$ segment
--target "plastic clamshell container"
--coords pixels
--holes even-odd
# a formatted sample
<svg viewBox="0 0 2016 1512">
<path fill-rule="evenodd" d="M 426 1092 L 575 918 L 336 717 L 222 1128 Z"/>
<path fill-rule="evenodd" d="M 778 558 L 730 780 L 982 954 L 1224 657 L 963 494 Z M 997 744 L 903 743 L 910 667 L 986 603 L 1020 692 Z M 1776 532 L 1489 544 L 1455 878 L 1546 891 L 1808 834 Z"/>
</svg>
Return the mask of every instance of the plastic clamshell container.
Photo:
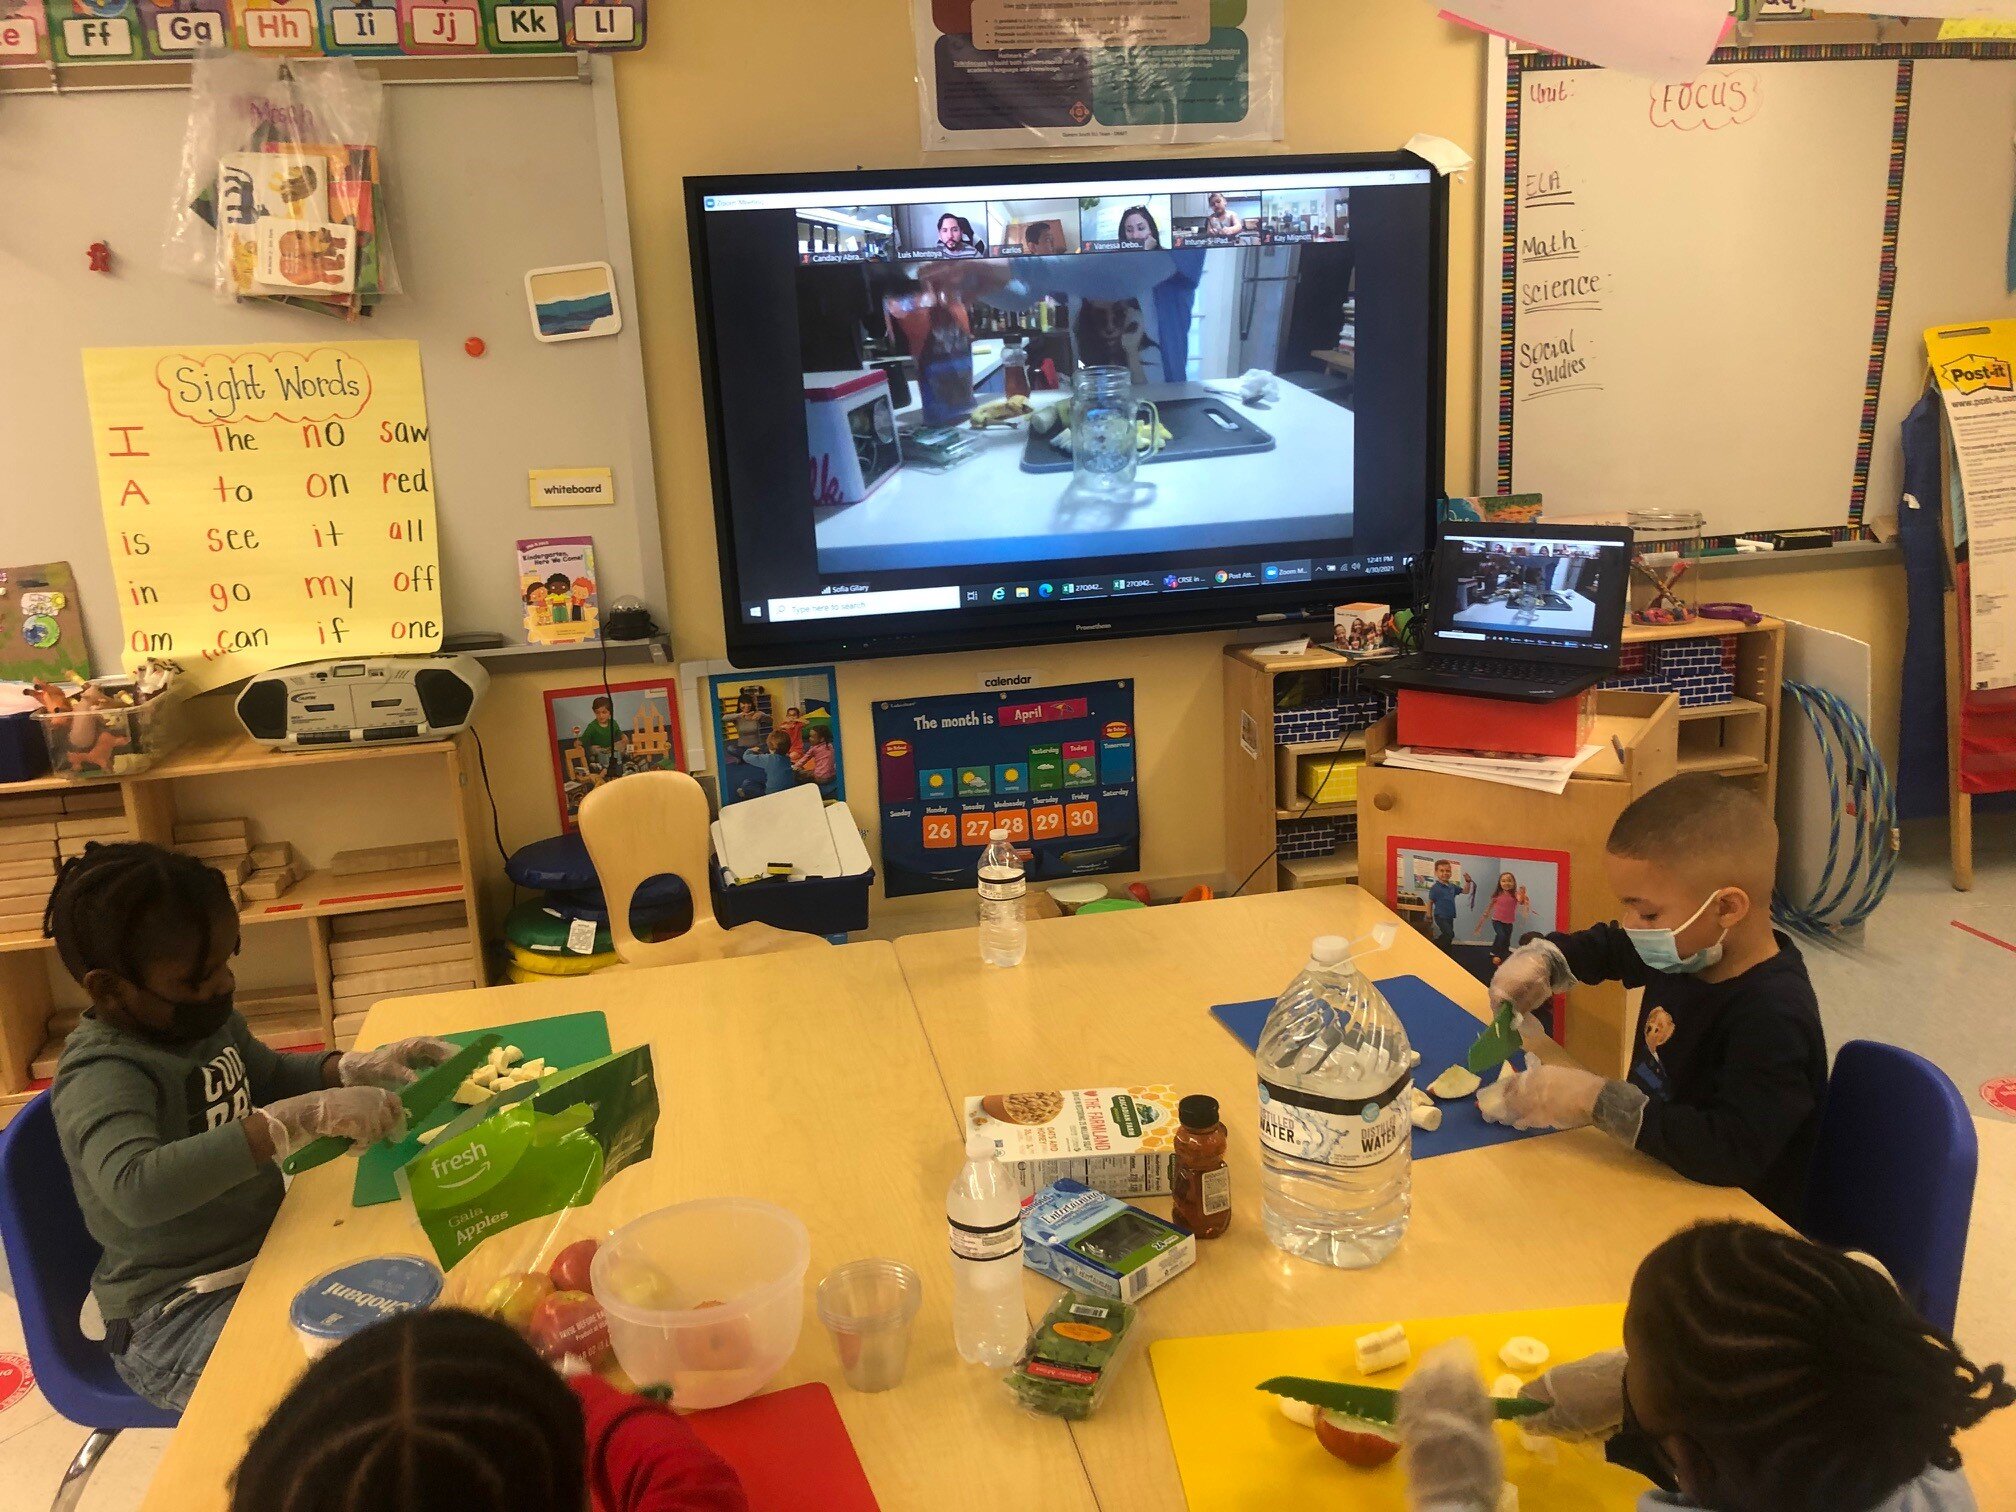
<svg viewBox="0 0 2016 1512">
<path fill-rule="evenodd" d="M 809 1233 L 798 1217 L 772 1204 L 741 1198 L 712 1198 L 683 1203 L 647 1214 L 618 1229 L 598 1250 L 591 1266 L 591 1290 L 606 1314 L 612 1347 L 625 1373 L 641 1385 L 669 1385 L 681 1410 L 708 1409 L 740 1401 L 767 1386 L 795 1351 L 805 1316 L 804 1288 L 810 1257 Z"/>
<path fill-rule="evenodd" d="M 443 1288 L 443 1274 L 435 1264 L 416 1255 L 391 1255 L 350 1262 L 317 1276 L 297 1293 L 289 1309 L 289 1320 L 309 1359 L 318 1358 L 355 1333 L 389 1318 L 434 1306 Z"/>
<path fill-rule="evenodd" d="M 72 710 L 60 713 L 38 710 L 33 716 L 43 735 L 53 774 L 75 780 L 88 780 L 135 775 L 148 769 L 179 742 L 181 730 L 179 699 L 165 694 L 135 706 Z"/>
</svg>

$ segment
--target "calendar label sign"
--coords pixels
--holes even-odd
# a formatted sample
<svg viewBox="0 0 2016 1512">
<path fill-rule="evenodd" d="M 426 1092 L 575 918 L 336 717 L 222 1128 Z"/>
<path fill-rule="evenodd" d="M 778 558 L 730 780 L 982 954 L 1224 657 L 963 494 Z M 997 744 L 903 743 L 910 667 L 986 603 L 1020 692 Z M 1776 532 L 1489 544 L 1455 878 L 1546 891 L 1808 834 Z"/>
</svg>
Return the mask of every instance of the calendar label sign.
<svg viewBox="0 0 2016 1512">
<path fill-rule="evenodd" d="M 878 701 L 873 708 L 880 783 L 882 878 L 888 896 L 975 887 L 978 858 L 997 826 L 1024 854 L 1032 884 L 1074 876 L 1138 870 L 1140 862 L 1140 822 L 1131 679 L 1049 688 L 1022 687 L 918 699 Z"/>
</svg>

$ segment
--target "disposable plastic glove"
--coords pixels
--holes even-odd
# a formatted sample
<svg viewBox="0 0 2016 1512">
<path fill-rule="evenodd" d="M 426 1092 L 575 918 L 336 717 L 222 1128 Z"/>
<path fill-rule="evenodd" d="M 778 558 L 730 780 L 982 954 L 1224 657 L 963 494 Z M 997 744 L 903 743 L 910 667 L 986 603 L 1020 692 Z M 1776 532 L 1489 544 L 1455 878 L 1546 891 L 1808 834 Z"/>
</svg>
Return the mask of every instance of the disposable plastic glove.
<svg viewBox="0 0 2016 1512">
<path fill-rule="evenodd" d="M 1547 1411 L 1518 1420 L 1527 1432 L 1572 1442 L 1605 1441 L 1620 1430 L 1624 1415 L 1625 1350 L 1618 1349 L 1563 1363 L 1552 1368 L 1523 1388 L 1520 1395 L 1550 1404 Z"/>
<path fill-rule="evenodd" d="M 418 1072 L 440 1064 L 456 1053 L 458 1047 L 440 1038 L 421 1036 L 399 1040 L 368 1050 L 343 1052 L 338 1061 L 339 1080 L 344 1087 L 370 1086 L 396 1089 L 415 1080 Z"/>
<path fill-rule="evenodd" d="M 1591 1124 L 1597 1099 L 1606 1080 L 1581 1068 L 1536 1063 L 1509 1077 L 1502 1076 L 1496 1086 L 1502 1091 L 1487 1104 L 1480 1101 L 1480 1112 L 1487 1121 L 1524 1129 L 1570 1129 Z"/>
<path fill-rule="evenodd" d="M 1522 1013 L 1531 1013 L 1543 1006 L 1552 996 L 1569 988 L 1574 980 L 1565 957 L 1558 947 L 1544 938 L 1523 944 L 1506 957 L 1493 975 L 1489 989 L 1492 1006 L 1508 1001 Z"/>
<path fill-rule="evenodd" d="M 1475 1349 L 1468 1339 L 1452 1339 L 1427 1352 L 1400 1392 L 1397 1423 L 1404 1450 L 1411 1506 L 1491 1509 L 1497 1505 L 1503 1472 L 1503 1456 L 1493 1425 L 1493 1412 L 1480 1379 Z"/>
<path fill-rule="evenodd" d="M 283 1099 L 254 1110 L 254 1115 L 265 1119 L 271 1135 L 275 1163 L 283 1161 L 317 1138 L 331 1136 L 353 1141 L 350 1153 L 359 1156 L 369 1145 L 404 1133 L 405 1111 L 394 1092 L 378 1087 L 336 1087 Z"/>
</svg>

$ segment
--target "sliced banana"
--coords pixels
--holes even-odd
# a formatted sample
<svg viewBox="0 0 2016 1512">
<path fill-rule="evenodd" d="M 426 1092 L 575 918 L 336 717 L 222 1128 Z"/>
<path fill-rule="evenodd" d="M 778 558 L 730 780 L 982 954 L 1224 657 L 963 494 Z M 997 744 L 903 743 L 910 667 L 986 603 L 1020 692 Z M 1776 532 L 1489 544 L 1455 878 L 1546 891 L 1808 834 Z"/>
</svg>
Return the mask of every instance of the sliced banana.
<svg viewBox="0 0 2016 1512">
<path fill-rule="evenodd" d="M 1433 1131 L 1439 1129 L 1443 1121 L 1443 1112 L 1440 1107 L 1430 1102 L 1425 1104 L 1415 1104 L 1410 1111 L 1411 1121 L 1414 1127 L 1426 1131 Z"/>
<path fill-rule="evenodd" d="M 1412 1359 L 1411 1345 L 1403 1325 L 1395 1325 L 1357 1338 L 1353 1344 L 1359 1373 L 1370 1375 L 1403 1366 Z"/>
<path fill-rule="evenodd" d="M 1495 1398 L 1514 1398 L 1520 1395 L 1523 1385 L 1521 1378 L 1508 1372 L 1495 1378 L 1491 1385 L 1489 1394 Z"/>
<path fill-rule="evenodd" d="M 1550 1350 L 1542 1341 L 1530 1336 L 1515 1336 L 1506 1340 L 1499 1350 L 1500 1362 L 1509 1370 L 1523 1372 L 1536 1371 L 1545 1365 L 1550 1356 Z"/>
<path fill-rule="evenodd" d="M 1319 1411 L 1316 1405 L 1299 1401 L 1286 1397 L 1277 1397 L 1277 1404 L 1282 1415 L 1292 1422 L 1303 1428 L 1313 1428 Z"/>
</svg>

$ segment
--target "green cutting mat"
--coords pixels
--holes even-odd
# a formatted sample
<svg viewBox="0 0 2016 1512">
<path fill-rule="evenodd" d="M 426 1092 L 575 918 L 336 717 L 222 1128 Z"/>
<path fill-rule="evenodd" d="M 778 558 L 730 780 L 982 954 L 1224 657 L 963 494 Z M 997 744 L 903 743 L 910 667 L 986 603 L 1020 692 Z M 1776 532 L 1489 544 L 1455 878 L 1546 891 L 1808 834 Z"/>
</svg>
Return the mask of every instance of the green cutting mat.
<svg viewBox="0 0 2016 1512">
<path fill-rule="evenodd" d="M 612 1053 L 605 1014 L 594 1011 L 540 1019 L 444 1035 L 449 1042 L 462 1046 L 484 1034 L 497 1034 L 504 1044 L 518 1046 L 528 1060 L 544 1058 L 551 1070 L 566 1070 Z M 396 1172 L 420 1150 L 419 1133 L 446 1124 L 467 1109 L 449 1099 L 427 1119 L 409 1129 L 407 1138 L 399 1144 L 376 1143 L 359 1158 L 353 1189 L 353 1207 L 367 1207 L 397 1200 Z"/>
</svg>

